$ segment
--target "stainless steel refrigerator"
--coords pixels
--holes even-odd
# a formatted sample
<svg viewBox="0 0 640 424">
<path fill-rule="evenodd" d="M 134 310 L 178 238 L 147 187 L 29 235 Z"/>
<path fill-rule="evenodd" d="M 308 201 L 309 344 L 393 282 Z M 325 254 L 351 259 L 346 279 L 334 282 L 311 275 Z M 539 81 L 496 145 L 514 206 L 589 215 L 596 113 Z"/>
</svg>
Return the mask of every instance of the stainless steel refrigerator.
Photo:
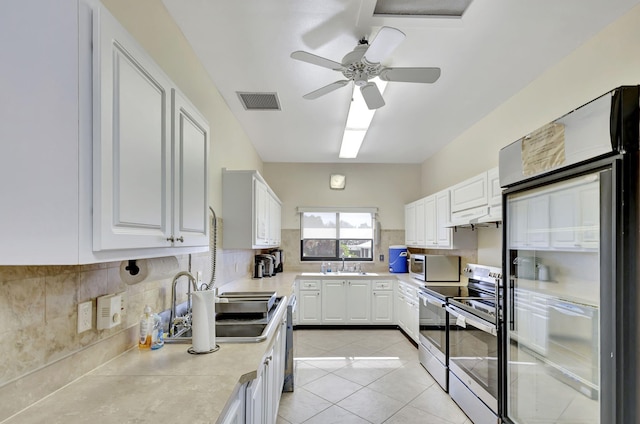
<svg viewBox="0 0 640 424">
<path fill-rule="evenodd" d="M 503 280 L 500 322 L 500 416 L 504 422 L 521 424 L 546 423 L 640 423 L 636 408 L 638 401 L 638 282 L 639 181 L 638 168 L 639 88 L 634 86 L 615 89 L 507 146 L 500 151 L 499 163 L 500 181 L 503 191 Z"/>
</svg>

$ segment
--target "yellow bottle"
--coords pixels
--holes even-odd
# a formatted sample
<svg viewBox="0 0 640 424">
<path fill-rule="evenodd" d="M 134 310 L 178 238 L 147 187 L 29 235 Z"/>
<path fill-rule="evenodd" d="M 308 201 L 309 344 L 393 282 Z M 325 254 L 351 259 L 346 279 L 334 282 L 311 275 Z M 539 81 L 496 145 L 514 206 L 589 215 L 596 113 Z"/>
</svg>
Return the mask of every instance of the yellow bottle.
<svg viewBox="0 0 640 424">
<path fill-rule="evenodd" d="M 152 336 L 154 324 L 153 316 L 151 308 L 149 305 L 146 305 L 140 319 L 140 326 L 139 349 L 150 349 L 152 345 Z"/>
</svg>

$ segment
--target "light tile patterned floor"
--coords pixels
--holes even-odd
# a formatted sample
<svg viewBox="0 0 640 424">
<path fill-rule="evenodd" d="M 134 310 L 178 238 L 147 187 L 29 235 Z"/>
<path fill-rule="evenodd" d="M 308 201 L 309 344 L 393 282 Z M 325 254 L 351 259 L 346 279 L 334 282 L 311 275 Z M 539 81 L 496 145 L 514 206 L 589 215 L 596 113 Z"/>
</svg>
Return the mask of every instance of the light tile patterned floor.
<svg viewBox="0 0 640 424">
<path fill-rule="evenodd" d="M 283 393 L 277 424 L 329 424 L 333 423 L 348 424 L 391 423 L 414 424 L 472 424 L 469 419 L 421 366 L 418 362 L 418 351 L 399 330 L 339 330 L 294 330 L 295 388 L 294 393 Z"/>
</svg>

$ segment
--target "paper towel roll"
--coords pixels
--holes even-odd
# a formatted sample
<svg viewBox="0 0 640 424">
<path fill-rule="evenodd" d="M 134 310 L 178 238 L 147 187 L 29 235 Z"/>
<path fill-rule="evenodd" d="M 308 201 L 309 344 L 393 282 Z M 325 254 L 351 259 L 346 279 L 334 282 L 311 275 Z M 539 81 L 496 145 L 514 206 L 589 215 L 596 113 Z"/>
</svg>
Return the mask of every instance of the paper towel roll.
<svg viewBox="0 0 640 424">
<path fill-rule="evenodd" d="M 216 346 L 215 335 L 215 292 L 212 290 L 205 290 L 201 291 L 196 291 L 192 293 L 192 339 L 193 351 L 196 353 L 206 353 L 214 350 Z"/>
<path fill-rule="evenodd" d="M 130 261 L 122 261 L 120 267 L 120 277 L 122 281 L 129 285 L 136 284 L 145 281 L 155 281 L 172 277 L 178 272 L 179 264 L 176 256 L 167 257 L 148 259 L 140 259 L 135 261 L 135 265 L 139 268 L 137 274 L 132 274 L 132 270 L 127 270 Z"/>
</svg>

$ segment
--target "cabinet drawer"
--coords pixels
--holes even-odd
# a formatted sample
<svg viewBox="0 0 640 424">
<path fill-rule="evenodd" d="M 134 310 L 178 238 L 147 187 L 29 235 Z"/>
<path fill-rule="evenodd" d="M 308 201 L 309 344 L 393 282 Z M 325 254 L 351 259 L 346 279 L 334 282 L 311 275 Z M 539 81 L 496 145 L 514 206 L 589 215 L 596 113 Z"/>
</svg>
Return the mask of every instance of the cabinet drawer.
<svg viewBox="0 0 640 424">
<path fill-rule="evenodd" d="M 392 288 L 392 282 L 390 281 L 374 281 L 373 288 L 375 290 L 391 290 Z"/>
<path fill-rule="evenodd" d="M 321 286 L 321 284 L 320 280 L 300 280 L 299 283 L 299 290 L 319 290 Z"/>
</svg>

